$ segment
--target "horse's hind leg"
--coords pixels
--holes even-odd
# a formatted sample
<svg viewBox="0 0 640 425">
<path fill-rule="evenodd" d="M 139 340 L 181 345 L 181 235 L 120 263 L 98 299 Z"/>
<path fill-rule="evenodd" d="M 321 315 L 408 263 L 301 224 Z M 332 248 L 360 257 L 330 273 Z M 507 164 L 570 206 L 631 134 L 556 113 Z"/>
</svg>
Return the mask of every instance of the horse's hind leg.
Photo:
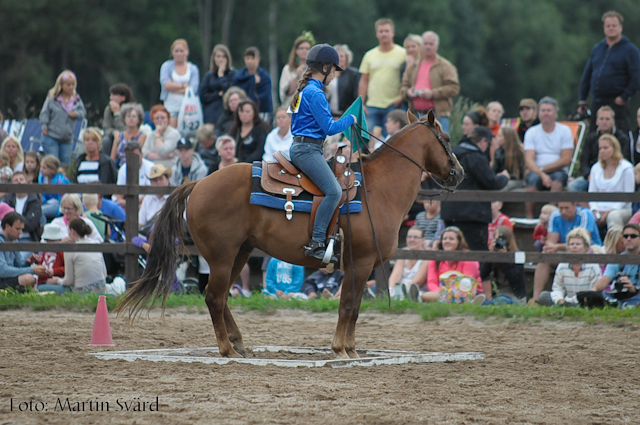
<svg viewBox="0 0 640 425">
<path fill-rule="evenodd" d="M 220 267 L 216 263 L 216 267 L 211 267 L 209 282 L 206 289 L 205 301 L 209 310 L 221 356 L 228 357 L 243 357 L 235 351 L 231 344 L 224 317 L 225 310 L 228 310 L 227 302 L 228 290 L 228 281 L 229 277 L 228 268 Z"/>
</svg>

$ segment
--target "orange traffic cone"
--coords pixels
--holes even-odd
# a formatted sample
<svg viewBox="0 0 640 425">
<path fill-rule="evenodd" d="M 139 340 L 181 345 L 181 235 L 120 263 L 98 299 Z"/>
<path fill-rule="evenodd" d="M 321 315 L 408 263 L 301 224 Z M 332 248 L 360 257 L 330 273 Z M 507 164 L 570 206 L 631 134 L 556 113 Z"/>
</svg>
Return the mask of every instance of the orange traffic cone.
<svg viewBox="0 0 640 425">
<path fill-rule="evenodd" d="M 93 330 L 90 345 L 103 346 L 115 346 L 112 339 L 107 307 L 106 302 L 106 297 L 100 294 L 95 317 Z"/>
</svg>

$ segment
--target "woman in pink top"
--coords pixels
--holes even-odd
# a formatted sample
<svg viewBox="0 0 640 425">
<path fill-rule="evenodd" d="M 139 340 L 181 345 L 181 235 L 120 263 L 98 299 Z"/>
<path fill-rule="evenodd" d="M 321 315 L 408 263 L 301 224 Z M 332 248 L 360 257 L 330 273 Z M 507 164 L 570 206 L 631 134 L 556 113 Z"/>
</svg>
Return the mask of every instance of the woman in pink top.
<svg viewBox="0 0 640 425">
<path fill-rule="evenodd" d="M 440 275 L 446 272 L 453 271 L 457 271 L 465 275 L 470 276 L 480 281 L 479 263 L 475 261 L 459 261 L 455 262 L 430 260 L 428 266 L 426 285 L 427 292 L 421 293 L 421 300 L 424 302 L 434 302 L 438 301 L 440 289 Z M 460 229 L 454 226 L 451 226 L 444 229 L 440 238 L 439 249 L 447 251 L 460 251 L 467 250 L 467 243 Z M 478 292 L 482 292 L 481 287 L 478 287 Z"/>
</svg>

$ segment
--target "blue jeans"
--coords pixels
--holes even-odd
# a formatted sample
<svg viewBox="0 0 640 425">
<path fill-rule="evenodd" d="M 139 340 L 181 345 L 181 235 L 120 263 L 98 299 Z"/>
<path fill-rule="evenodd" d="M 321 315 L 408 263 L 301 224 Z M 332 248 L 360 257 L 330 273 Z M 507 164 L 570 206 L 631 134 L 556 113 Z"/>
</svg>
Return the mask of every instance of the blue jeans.
<svg viewBox="0 0 640 425">
<path fill-rule="evenodd" d="M 318 242 L 325 242 L 327 237 L 327 229 L 332 216 L 340 201 L 342 194 L 342 190 L 333 173 L 323 156 L 323 150 L 321 146 L 317 144 L 294 142 L 290 149 L 291 162 L 301 171 L 311 179 L 325 195 L 317 210 L 312 235 L 312 239 Z"/>
<path fill-rule="evenodd" d="M 366 115 L 367 125 L 368 131 L 373 132 L 373 127 L 378 126 L 382 128 L 382 135 L 385 136 L 387 135 L 385 124 L 385 120 L 387 113 L 393 110 L 398 109 L 391 105 L 386 108 L 380 108 L 369 106 L 367 106 L 368 113 Z"/>
<path fill-rule="evenodd" d="M 60 294 L 70 293 L 71 291 L 68 287 L 60 285 L 52 284 L 39 284 L 41 285 L 37 285 L 37 292 L 46 292 L 51 291 Z"/>
<path fill-rule="evenodd" d="M 60 202 L 55 198 L 51 198 L 45 202 L 42 206 L 42 214 L 47 220 L 51 220 L 58 216 L 59 212 Z"/>
<path fill-rule="evenodd" d="M 525 177 L 525 183 L 527 187 L 535 186 L 538 191 L 550 190 L 544 186 L 541 179 L 537 173 L 529 172 Z M 562 183 L 563 187 L 567 184 L 568 177 L 567 173 L 563 170 L 559 170 L 548 174 L 552 181 L 558 181 Z"/>
<path fill-rule="evenodd" d="M 622 301 L 619 301 L 619 305 L 621 309 L 624 309 L 636 306 L 640 303 L 640 294 L 637 294 L 632 297 Z"/>
<path fill-rule="evenodd" d="M 60 161 L 63 167 L 67 167 L 70 165 L 71 151 L 72 145 L 71 141 L 61 141 L 54 138 L 48 136 L 42 135 L 41 140 L 41 145 L 45 151 L 47 155 L 53 155 L 57 157 Z"/>
<path fill-rule="evenodd" d="M 580 176 L 567 184 L 567 187 L 568 191 L 573 192 L 584 192 L 588 191 L 589 182 L 582 176 Z"/>
</svg>

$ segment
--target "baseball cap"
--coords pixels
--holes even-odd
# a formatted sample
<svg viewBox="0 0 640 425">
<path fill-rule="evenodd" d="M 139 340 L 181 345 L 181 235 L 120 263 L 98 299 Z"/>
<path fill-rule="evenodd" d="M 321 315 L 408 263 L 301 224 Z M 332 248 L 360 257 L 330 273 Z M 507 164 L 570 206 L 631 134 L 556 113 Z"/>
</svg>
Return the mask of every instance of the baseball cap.
<svg viewBox="0 0 640 425">
<path fill-rule="evenodd" d="M 537 103 L 534 99 L 530 98 L 525 98 L 521 100 L 519 106 L 520 108 L 525 107 L 531 108 L 532 109 L 536 109 L 537 105 Z"/>
<path fill-rule="evenodd" d="M 193 148 L 193 146 L 190 140 L 186 138 L 181 138 L 177 143 L 176 149 L 189 149 Z"/>
</svg>

